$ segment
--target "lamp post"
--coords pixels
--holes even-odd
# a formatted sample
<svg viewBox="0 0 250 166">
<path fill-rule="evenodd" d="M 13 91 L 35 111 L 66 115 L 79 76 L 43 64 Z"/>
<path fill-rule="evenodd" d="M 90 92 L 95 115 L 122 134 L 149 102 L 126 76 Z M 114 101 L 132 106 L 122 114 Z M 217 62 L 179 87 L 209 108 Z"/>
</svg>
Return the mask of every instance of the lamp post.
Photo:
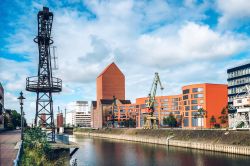
<svg viewBox="0 0 250 166">
<path fill-rule="evenodd" d="M 23 120 L 24 122 L 23 117 L 23 100 L 26 98 L 23 97 L 23 93 L 21 90 L 20 95 L 18 98 L 20 103 L 21 115 L 21 140 L 23 140 L 23 125 L 24 127 Z"/>
</svg>

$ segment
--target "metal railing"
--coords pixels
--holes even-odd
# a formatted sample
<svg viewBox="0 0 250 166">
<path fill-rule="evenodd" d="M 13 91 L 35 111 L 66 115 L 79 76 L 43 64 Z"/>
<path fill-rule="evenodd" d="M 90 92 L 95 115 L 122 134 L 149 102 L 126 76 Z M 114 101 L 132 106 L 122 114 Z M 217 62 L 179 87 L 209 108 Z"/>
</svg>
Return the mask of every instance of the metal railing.
<svg viewBox="0 0 250 166">
<path fill-rule="evenodd" d="M 50 78 L 52 79 L 51 82 L 52 84 L 50 85 L 46 82 L 49 80 L 43 80 L 41 76 L 40 78 L 41 82 L 39 85 L 39 77 L 37 76 L 32 76 L 34 77 L 30 77 L 26 78 L 26 89 L 30 91 L 34 91 L 43 89 L 46 90 L 59 91 L 61 91 L 62 87 L 62 80 L 58 78 L 54 77 Z"/>
<path fill-rule="evenodd" d="M 18 152 L 16 157 L 14 161 L 13 160 L 13 165 L 15 166 L 19 166 L 20 165 L 20 161 L 23 150 L 23 142 L 21 139 L 19 146 Z"/>
</svg>

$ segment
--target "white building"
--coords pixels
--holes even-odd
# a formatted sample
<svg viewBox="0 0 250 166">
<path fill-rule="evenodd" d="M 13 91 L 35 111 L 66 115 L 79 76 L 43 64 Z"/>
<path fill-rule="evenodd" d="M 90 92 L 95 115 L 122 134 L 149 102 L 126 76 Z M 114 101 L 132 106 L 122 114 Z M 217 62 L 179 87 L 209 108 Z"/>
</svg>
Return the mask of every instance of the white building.
<svg viewBox="0 0 250 166">
<path fill-rule="evenodd" d="M 66 114 L 66 125 L 71 126 L 89 127 L 91 126 L 91 115 L 89 106 L 87 101 L 77 101 L 70 104 L 69 105 L 67 110 L 69 111 Z"/>
</svg>

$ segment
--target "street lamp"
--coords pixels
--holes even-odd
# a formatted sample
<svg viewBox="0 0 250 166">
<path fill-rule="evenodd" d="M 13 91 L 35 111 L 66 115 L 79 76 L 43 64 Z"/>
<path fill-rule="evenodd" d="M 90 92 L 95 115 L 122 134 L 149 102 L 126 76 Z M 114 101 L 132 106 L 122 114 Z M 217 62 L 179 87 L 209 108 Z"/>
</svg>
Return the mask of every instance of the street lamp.
<svg viewBox="0 0 250 166">
<path fill-rule="evenodd" d="M 21 140 L 23 140 L 23 125 L 24 127 L 23 120 L 24 122 L 23 117 L 23 100 L 26 98 L 23 97 L 23 93 L 21 90 L 20 95 L 18 98 L 20 103 L 21 115 Z"/>
</svg>

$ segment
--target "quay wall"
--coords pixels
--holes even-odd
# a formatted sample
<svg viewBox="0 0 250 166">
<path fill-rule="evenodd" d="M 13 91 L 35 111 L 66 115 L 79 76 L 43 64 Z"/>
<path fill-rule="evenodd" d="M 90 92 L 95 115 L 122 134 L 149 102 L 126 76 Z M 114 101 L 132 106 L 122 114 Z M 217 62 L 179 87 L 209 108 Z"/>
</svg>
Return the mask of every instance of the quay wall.
<svg viewBox="0 0 250 166">
<path fill-rule="evenodd" d="M 75 130 L 74 135 L 79 136 L 88 136 L 105 138 L 110 139 L 122 140 L 139 142 L 146 143 L 157 144 L 169 146 L 173 146 L 189 148 L 213 151 L 229 153 L 236 154 L 246 155 L 250 155 L 250 146 L 240 145 L 227 144 L 215 142 L 200 140 L 198 141 L 193 138 L 190 139 L 184 138 L 184 140 L 179 140 L 175 138 L 174 133 L 170 136 L 162 137 L 157 136 L 157 135 L 153 136 L 145 135 L 140 135 L 126 134 L 128 131 L 125 132 L 111 133 L 107 131 L 109 133 L 105 133 L 105 131 L 89 131 L 85 130 L 87 131 L 76 131 Z M 249 139 L 244 141 L 249 141 L 246 143 L 247 145 L 250 140 Z M 210 131 L 212 136 L 214 131 Z M 224 141 L 228 143 L 228 140 Z M 219 140 L 222 141 L 223 143 L 223 140 Z"/>
</svg>

